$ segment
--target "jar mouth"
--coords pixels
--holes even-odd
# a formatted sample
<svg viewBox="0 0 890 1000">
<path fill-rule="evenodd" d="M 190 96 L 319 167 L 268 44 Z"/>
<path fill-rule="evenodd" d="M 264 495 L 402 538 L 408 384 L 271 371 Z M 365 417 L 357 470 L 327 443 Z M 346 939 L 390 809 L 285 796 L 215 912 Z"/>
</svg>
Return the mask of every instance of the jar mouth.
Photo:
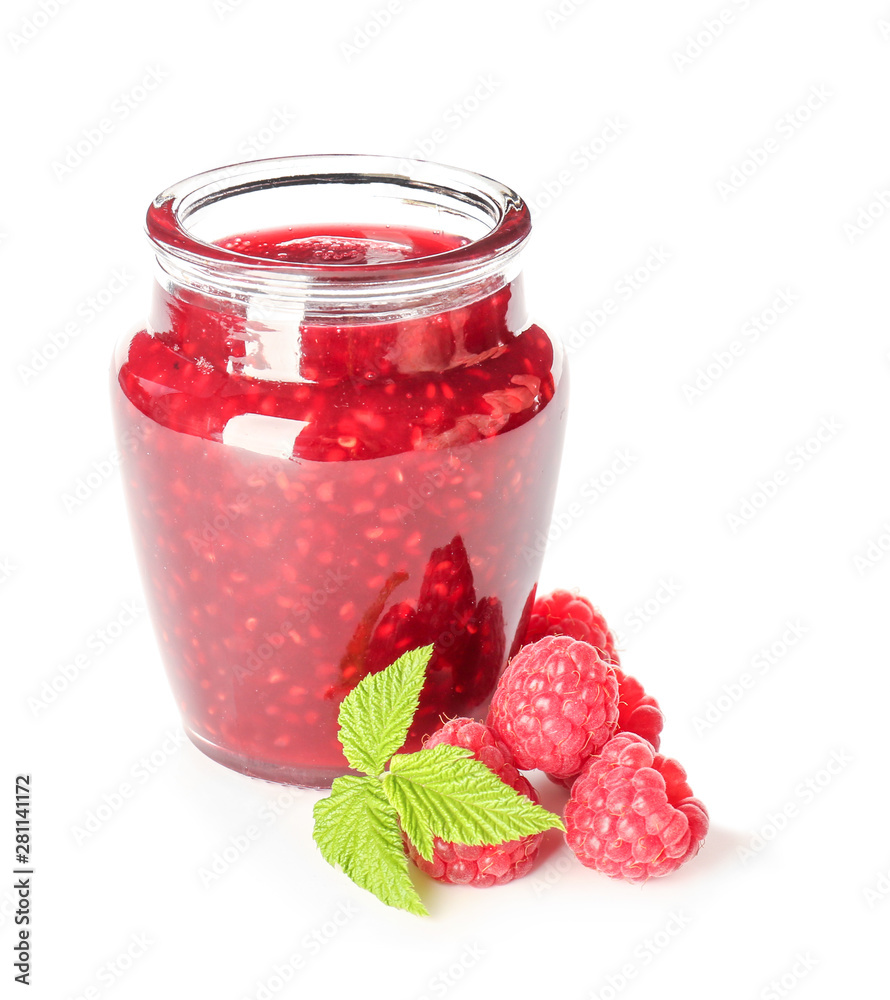
<svg viewBox="0 0 890 1000">
<path fill-rule="evenodd" d="M 166 189 L 154 199 L 146 215 L 146 231 L 161 261 L 173 259 L 181 266 L 251 275 L 258 280 L 337 285 L 431 279 L 438 281 L 495 267 L 501 269 L 515 256 L 531 232 L 530 210 L 517 193 L 485 175 L 437 163 L 371 155 L 327 154 L 262 159 L 226 166 L 189 177 Z M 443 227 L 466 240 L 462 245 L 429 255 L 372 263 L 300 263 L 249 256 L 215 242 L 238 233 L 292 224 L 373 222 L 380 210 L 397 217 L 396 223 L 420 228 Z"/>
</svg>

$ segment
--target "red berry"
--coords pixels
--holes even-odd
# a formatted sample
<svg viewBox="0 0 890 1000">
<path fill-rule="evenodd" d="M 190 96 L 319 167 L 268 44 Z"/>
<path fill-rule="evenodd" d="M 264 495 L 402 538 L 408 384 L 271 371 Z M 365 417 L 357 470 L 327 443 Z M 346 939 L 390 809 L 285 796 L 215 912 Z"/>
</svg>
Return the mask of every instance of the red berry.
<svg viewBox="0 0 890 1000">
<path fill-rule="evenodd" d="M 647 694 L 640 683 L 619 669 L 619 656 L 615 647 L 615 641 L 604 617 L 587 598 L 563 589 L 557 589 L 535 601 L 523 644 L 531 643 L 547 635 L 567 635 L 595 646 L 608 655 L 614 666 L 619 688 L 619 712 L 618 731 L 632 732 L 642 736 L 658 750 L 664 719 L 656 700 Z M 567 780 L 569 787 L 573 778 Z"/>
<path fill-rule="evenodd" d="M 587 598 L 558 588 L 551 593 L 537 598 L 533 607 L 523 644 L 535 642 L 548 635 L 567 635 L 575 639 L 587 642 L 603 651 L 615 664 L 619 663 L 614 638 L 603 616 Z"/>
<path fill-rule="evenodd" d="M 548 636 L 522 648 L 508 666 L 496 688 L 487 722 L 513 754 L 518 767 L 525 770 L 539 768 L 555 779 L 564 779 L 575 775 L 615 732 L 618 718 L 618 686 L 613 666 L 596 647 L 568 636 Z"/>
<path fill-rule="evenodd" d="M 613 878 L 636 882 L 669 874 L 697 853 L 708 830 L 708 814 L 703 804 L 693 796 L 682 767 L 674 760 L 657 753 L 645 739 L 633 733 L 619 733 L 606 744 L 600 755 L 590 761 L 573 785 L 565 816 L 566 840 L 581 863 Z"/>
<path fill-rule="evenodd" d="M 480 887 L 504 884 L 529 873 L 543 834 L 536 834 L 496 845 L 472 846 L 445 842 L 436 836 L 432 861 L 426 861 L 418 854 L 413 844 L 407 842 L 408 853 L 418 867 L 433 878 L 453 884 L 467 884 Z M 473 755 L 515 790 L 537 802 L 537 796 L 533 788 L 515 767 L 512 756 L 487 725 L 468 718 L 458 718 L 450 721 L 424 741 L 425 748 L 445 743 L 470 749 Z"/>
<path fill-rule="evenodd" d="M 650 742 L 655 750 L 659 749 L 662 729 L 664 725 L 664 717 L 656 700 L 646 693 L 639 681 L 623 672 L 616 664 L 614 668 L 618 684 L 619 705 L 618 731 L 637 734 Z"/>
<path fill-rule="evenodd" d="M 507 655 L 504 610 L 498 597 L 483 597 L 477 600 L 469 558 L 461 535 L 456 535 L 448 544 L 431 551 L 416 600 L 404 599 L 383 610 L 392 593 L 407 581 L 407 573 L 394 572 L 358 626 L 340 666 L 341 681 L 329 688 L 328 697 L 340 700 L 364 677 L 383 669 L 408 650 L 432 643 L 435 647 L 427 669 L 425 683 L 406 747 L 416 750 L 422 734 L 434 728 L 443 714 L 463 715 L 487 703 Z"/>
</svg>

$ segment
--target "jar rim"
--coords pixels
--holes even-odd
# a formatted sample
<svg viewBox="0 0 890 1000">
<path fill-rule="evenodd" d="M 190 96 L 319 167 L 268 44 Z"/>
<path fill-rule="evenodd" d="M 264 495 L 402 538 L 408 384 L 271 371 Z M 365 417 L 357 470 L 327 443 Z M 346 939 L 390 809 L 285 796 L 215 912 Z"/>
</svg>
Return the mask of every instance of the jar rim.
<svg viewBox="0 0 890 1000">
<path fill-rule="evenodd" d="M 262 277 L 360 283 L 452 275 L 496 262 L 501 265 L 521 248 L 531 231 L 531 216 L 527 205 L 516 192 L 490 177 L 457 167 L 429 161 L 360 154 L 310 154 L 261 159 L 224 166 L 190 176 L 165 189 L 150 204 L 146 217 L 146 233 L 158 252 L 194 265 L 233 268 Z M 230 197 L 276 187 L 328 183 L 355 184 L 387 183 L 407 191 L 438 192 L 483 212 L 491 221 L 489 232 L 458 247 L 427 256 L 369 264 L 301 263 L 251 257 L 197 237 L 187 226 L 189 219 L 203 208 Z"/>
</svg>

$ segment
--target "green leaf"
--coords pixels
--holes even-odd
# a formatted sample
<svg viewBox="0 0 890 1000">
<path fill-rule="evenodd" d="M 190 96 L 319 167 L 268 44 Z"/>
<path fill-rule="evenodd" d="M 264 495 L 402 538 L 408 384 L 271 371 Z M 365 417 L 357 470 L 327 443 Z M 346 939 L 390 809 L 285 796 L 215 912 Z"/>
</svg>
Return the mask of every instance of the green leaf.
<svg viewBox="0 0 890 1000">
<path fill-rule="evenodd" d="M 370 774 L 379 774 L 389 759 L 404 743 L 418 704 L 427 666 L 434 647 L 429 645 L 406 652 L 386 669 L 364 678 L 341 704 L 338 719 L 340 729 L 339 736 L 347 761 L 353 769 Z"/>
<path fill-rule="evenodd" d="M 324 858 L 333 866 L 339 865 L 356 884 L 372 893 L 388 905 L 406 910 L 417 915 L 428 915 L 411 880 L 396 813 L 384 794 L 380 781 L 375 777 L 343 776 L 334 780 L 330 796 L 317 802 L 313 811 L 315 822 L 313 836 Z"/>
<path fill-rule="evenodd" d="M 432 859 L 434 847 L 433 838 L 432 817 L 436 810 L 436 805 L 430 802 L 423 785 L 390 772 L 382 778 L 383 789 L 389 801 L 396 810 L 403 829 L 422 857 L 428 861 Z M 472 751 L 466 748 L 442 744 L 432 749 L 439 751 L 436 757 L 439 768 L 449 761 L 462 760 L 472 757 Z M 399 756 L 417 757 L 416 754 Z"/>
<path fill-rule="evenodd" d="M 439 836 L 443 841 L 472 845 L 498 844 L 555 827 L 564 831 L 564 826 L 559 818 L 509 786 L 480 761 L 468 756 L 470 752 L 462 748 L 441 744 L 415 753 L 397 755 L 392 758 L 389 771 L 382 777 L 382 784 L 387 798 L 397 812 L 404 831 L 426 861 L 432 858 L 433 838 Z"/>
</svg>

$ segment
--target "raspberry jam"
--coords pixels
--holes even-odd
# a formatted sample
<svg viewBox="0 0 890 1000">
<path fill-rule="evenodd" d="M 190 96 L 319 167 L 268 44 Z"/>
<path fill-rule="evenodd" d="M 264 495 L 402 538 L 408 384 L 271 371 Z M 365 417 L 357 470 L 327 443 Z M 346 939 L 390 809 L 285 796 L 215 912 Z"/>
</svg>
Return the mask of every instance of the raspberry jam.
<svg viewBox="0 0 890 1000">
<path fill-rule="evenodd" d="M 210 757 L 247 774 L 321 788 L 346 771 L 335 725 L 340 702 L 359 680 L 417 645 L 436 646 L 408 749 L 437 727 L 440 717 L 483 715 L 498 676 L 527 621 L 540 566 L 535 537 L 549 522 L 564 429 L 566 388 L 558 353 L 544 331 L 527 321 L 515 253 L 528 231 L 527 210 L 517 196 L 504 208 L 494 181 L 427 163 L 431 178 L 381 176 L 377 157 L 309 157 L 257 162 L 192 179 L 155 200 L 148 223 L 161 268 L 148 326 L 120 344 L 114 375 L 114 406 L 134 538 L 159 645 L 188 735 Z M 195 235 L 186 227 L 188 197 L 209 176 L 213 194 L 193 200 L 193 215 L 209 203 L 245 197 L 231 172 L 257 170 L 273 186 L 306 192 L 330 160 L 342 172 L 345 159 L 362 161 L 343 186 L 352 203 L 363 178 L 401 190 L 378 209 L 385 219 L 315 221 Z M 447 185 L 451 175 L 481 184 L 489 217 L 480 224 L 477 206 L 454 232 L 389 217 L 395 204 L 469 205 Z"/>
</svg>

